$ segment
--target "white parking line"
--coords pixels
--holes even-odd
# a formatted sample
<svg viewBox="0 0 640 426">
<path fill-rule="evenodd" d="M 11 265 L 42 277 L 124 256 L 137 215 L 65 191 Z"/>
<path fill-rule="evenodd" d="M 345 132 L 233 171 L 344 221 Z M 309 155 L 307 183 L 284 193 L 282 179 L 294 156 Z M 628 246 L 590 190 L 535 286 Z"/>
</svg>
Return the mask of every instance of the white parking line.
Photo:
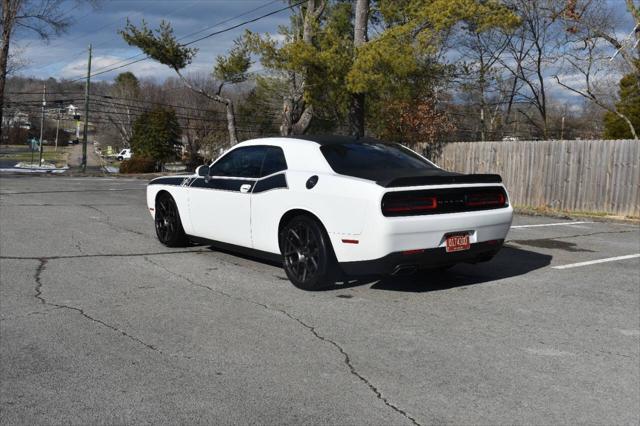
<svg viewBox="0 0 640 426">
<path fill-rule="evenodd" d="M 566 269 L 596 264 L 615 261 L 636 258 L 640 257 L 640 254 L 630 254 L 632 255 L 627 255 L 614 257 L 595 260 L 563 265 L 551 267 L 554 269 Z"/>
<path fill-rule="evenodd" d="M 577 221 L 573 222 L 563 222 L 544 224 L 539 224 L 521 225 L 511 226 L 512 229 L 521 228 L 543 227 L 548 226 L 574 225 L 583 224 L 589 224 L 594 223 L 596 222 L 588 221 Z"/>
</svg>

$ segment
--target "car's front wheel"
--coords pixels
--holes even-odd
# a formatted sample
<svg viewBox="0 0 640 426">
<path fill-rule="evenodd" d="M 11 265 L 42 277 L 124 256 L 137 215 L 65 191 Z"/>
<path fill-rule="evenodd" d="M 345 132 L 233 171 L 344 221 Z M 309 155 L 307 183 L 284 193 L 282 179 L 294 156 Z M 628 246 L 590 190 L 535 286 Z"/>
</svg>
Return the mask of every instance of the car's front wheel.
<svg viewBox="0 0 640 426">
<path fill-rule="evenodd" d="M 327 234 L 318 222 L 309 216 L 297 216 L 287 223 L 283 228 L 280 234 L 280 244 L 283 257 L 283 267 L 288 278 L 296 287 L 306 290 L 319 290 L 333 284 L 337 274 L 337 263 Z"/>
<path fill-rule="evenodd" d="M 118 156 L 117 159 L 119 161 L 123 161 L 123 157 L 122 156 Z"/>
<path fill-rule="evenodd" d="M 155 216 L 155 226 L 157 237 L 161 243 L 169 247 L 178 247 L 187 244 L 187 238 L 182 226 L 178 210 L 174 200 L 168 193 L 160 193 L 156 199 Z"/>
</svg>

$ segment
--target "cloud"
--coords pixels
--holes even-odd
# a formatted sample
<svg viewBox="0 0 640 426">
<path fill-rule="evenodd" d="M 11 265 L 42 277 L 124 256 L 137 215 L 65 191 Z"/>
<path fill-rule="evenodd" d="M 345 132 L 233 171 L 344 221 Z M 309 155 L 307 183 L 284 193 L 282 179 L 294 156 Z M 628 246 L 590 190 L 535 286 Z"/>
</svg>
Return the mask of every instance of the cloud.
<svg viewBox="0 0 640 426">
<path fill-rule="evenodd" d="M 263 0 L 216 2 L 189 0 L 169 2 L 131 0 L 126 2 L 103 2 L 98 10 L 79 7 L 75 12 L 76 21 L 66 34 L 54 39 L 48 44 L 34 37 L 33 33 L 21 32 L 15 39 L 22 48 L 22 56 L 28 60 L 28 66 L 21 71 L 22 75 L 40 78 L 77 78 L 86 74 L 87 48 L 90 42 L 93 46 L 94 54 L 92 67 L 94 71 L 140 53 L 140 51 L 127 45 L 117 32 L 125 26 L 127 19 L 139 26 L 143 18 L 151 28 L 156 28 L 162 19 L 169 21 L 179 39 L 187 35 L 197 33 L 181 40 L 188 41 L 239 23 L 244 20 L 256 17 L 283 6 L 278 2 L 267 3 Z M 234 30 L 204 40 L 193 45 L 199 49 L 195 62 L 186 69 L 186 73 L 210 73 L 217 55 L 225 53 L 233 44 L 233 40 L 244 32 L 245 28 L 260 33 L 269 32 L 275 35 L 278 26 L 289 22 L 289 13 L 282 12 Z M 168 68 L 149 59 L 112 72 L 95 76 L 95 80 L 110 80 L 120 72 L 131 71 L 140 77 L 152 77 L 162 80 L 175 74 Z M 229 19 L 244 13 L 241 18 Z"/>
</svg>

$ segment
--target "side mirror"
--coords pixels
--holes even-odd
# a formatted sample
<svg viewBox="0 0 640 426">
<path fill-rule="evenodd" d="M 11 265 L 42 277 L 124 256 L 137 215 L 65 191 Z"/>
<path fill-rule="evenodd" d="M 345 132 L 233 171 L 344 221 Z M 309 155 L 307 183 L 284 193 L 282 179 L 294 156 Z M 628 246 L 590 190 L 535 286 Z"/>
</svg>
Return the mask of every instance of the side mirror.
<svg viewBox="0 0 640 426">
<path fill-rule="evenodd" d="M 197 167 L 196 172 L 197 175 L 203 177 L 208 177 L 209 175 L 210 170 L 209 166 L 205 165 L 200 165 L 202 166 Z"/>
</svg>

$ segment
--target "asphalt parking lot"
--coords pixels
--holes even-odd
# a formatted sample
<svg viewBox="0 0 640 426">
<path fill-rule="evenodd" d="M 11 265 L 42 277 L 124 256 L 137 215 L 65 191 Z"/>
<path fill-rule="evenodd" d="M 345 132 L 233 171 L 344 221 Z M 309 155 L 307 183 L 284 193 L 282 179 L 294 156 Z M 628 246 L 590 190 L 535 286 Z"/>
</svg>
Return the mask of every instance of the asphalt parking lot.
<svg viewBox="0 0 640 426">
<path fill-rule="evenodd" d="M 363 424 L 543 424 L 562 423 L 639 424 L 640 416 L 640 257 L 624 258 L 640 253 L 640 226 L 517 215 L 506 246 L 491 263 L 457 266 L 446 273 L 355 283 L 328 291 L 308 293 L 292 287 L 279 267 L 199 246 L 170 250 L 157 242 L 144 197 L 145 180 L 125 179 L 4 176 L 0 182 L 0 424 L 70 423 Z"/>
</svg>

